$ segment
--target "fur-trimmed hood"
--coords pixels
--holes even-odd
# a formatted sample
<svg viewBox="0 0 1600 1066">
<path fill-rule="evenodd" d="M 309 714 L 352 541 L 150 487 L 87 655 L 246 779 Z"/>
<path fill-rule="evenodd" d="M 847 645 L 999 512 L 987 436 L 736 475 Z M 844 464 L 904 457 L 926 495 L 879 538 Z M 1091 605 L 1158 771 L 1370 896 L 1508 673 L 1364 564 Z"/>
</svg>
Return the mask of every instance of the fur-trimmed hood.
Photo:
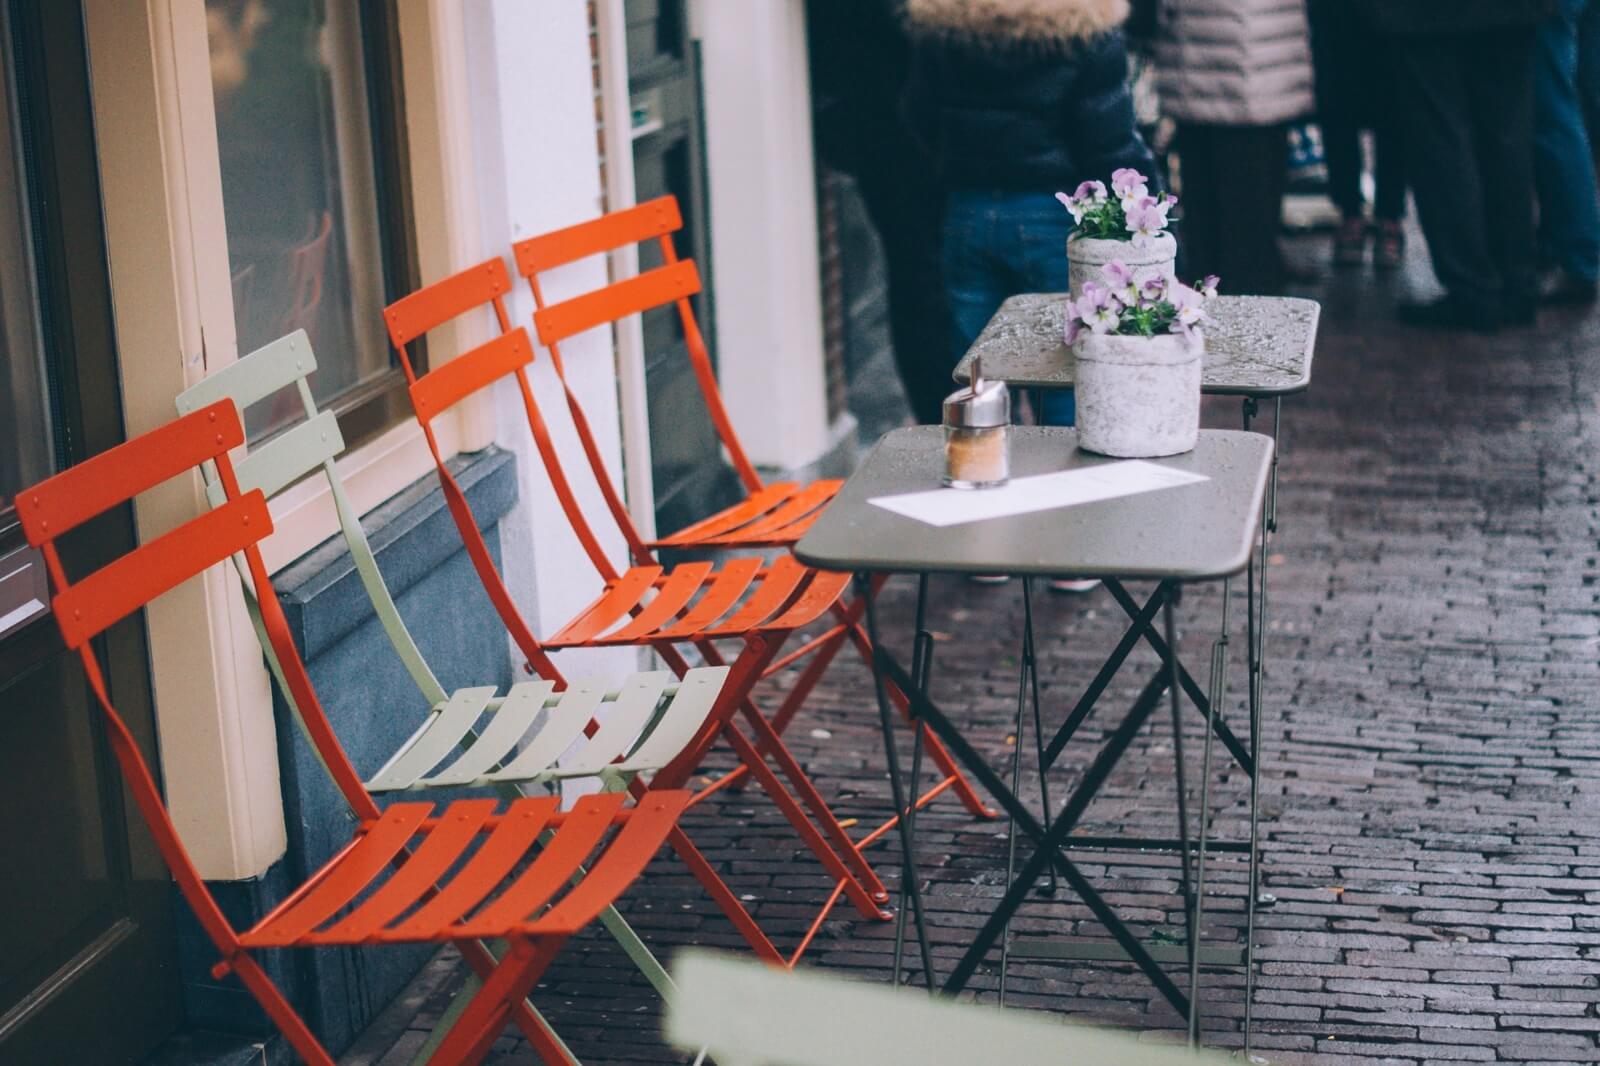
<svg viewBox="0 0 1600 1066">
<path fill-rule="evenodd" d="M 912 35 L 940 39 L 949 43 L 994 50 L 1020 49 L 1046 51 L 1061 49 L 1121 27 L 1130 15 L 1130 0 L 905 0 L 904 17 Z"/>
</svg>

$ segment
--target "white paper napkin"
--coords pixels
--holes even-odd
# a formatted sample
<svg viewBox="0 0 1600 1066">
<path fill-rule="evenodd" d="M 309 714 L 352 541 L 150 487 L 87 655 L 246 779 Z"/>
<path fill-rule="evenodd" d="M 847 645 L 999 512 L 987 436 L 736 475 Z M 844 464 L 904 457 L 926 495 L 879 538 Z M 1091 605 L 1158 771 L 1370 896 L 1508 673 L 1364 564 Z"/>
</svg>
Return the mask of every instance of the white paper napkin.
<svg viewBox="0 0 1600 1066">
<path fill-rule="evenodd" d="M 1061 508 L 1210 480 L 1205 476 L 1142 460 L 1129 460 L 1091 467 L 1017 479 L 995 489 L 969 490 L 948 488 L 872 498 L 869 503 L 930 525 L 941 527 Z"/>
</svg>

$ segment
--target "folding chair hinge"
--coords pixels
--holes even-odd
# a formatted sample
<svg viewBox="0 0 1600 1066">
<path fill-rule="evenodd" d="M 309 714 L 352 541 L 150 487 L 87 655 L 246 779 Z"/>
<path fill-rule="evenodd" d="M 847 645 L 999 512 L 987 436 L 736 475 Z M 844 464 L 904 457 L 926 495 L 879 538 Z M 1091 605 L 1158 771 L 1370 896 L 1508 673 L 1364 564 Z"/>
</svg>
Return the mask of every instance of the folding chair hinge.
<svg viewBox="0 0 1600 1066">
<path fill-rule="evenodd" d="M 226 953 L 222 959 L 211 968 L 210 973 L 214 980 L 222 980 L 233 972 L 235 958 L 245 950 L 241 947 L 235 947 Z"/>
</svg>

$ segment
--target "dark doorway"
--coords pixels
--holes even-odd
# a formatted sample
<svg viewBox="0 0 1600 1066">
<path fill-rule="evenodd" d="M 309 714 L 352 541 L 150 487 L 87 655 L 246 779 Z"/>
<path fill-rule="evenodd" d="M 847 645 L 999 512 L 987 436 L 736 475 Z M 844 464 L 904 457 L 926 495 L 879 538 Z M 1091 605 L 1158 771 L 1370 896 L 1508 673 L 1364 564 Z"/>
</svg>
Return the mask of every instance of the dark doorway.
<svg viewBox="0 0 1600 1066">
<path fill-rule="evenodd" d="M 169 877 L 124 791 L 76 658 L 65 650 L 49 614 L 42 565 L 22 540 L 11 505 L 18 489 L 122 441 L 123 429 L 81 8 L 58 0 L 0 0 L 0 385 L 0 850 L 0 1061 L 11 1063 L 134 1063 L 178 1025 L 181 1013 Z M 107 632 L 100 650 L 114 698 L 154 765 L 154 730 L 143 620 L 137 615 Z M 70 569 L 78 573 L 134 546 L 133 515 L 124 507 L 62 541 Z"/>
<path fill-rule="evenodd" d="M 705 288 L 696 301 L 695 314 L 715 360 L 712 276 L 703 143 L 703 114 L 696 47 L 689 33 L 686 0 L 625 0 L 626 29 L 636 197 L 640 203 L 665 194 L 677 196 L 685 226 L 675 237 L 679 256 L 696 260 Z M 733 471 L 722 459 L 720 446 L 694 378 L 676 311 L 670 306 L 646 312 L 642 319 L 657 524 L 663 534 L 680 528 L 737 500 L 741 493 Z M 640 247 L 640 269 L 650 269 L 662 263 L 654 243 Z"/>
</svg>

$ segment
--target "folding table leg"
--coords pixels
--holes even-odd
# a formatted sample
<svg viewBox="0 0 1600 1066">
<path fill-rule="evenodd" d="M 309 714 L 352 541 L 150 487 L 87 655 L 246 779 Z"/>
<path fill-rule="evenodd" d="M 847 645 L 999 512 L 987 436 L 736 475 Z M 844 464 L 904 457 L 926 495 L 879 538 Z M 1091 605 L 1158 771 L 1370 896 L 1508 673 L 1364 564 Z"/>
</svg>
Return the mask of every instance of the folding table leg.
<svg viewBox="0 0 1600 1066">
<path fill-rule="evenodd" d="M 919 576 L 914 628 L 913 649 L 911 673 L 916 685 L 924 694 L 928 691 L 933 647 L 932 634 L 926 629 L 926 615 L 929 581 L 929 575 L 924 573 Z M 906 827 L 906 837 L 914 841 L 920 791 L 920 777 L 927 727 L 913 721 L 913 747 L 910 782 L 908 793 L 912 798 L 906 807 L 898 812 L 898 818 Z M 905 933 L 908 914 L 904 891 L 897 911 L 892 966 L 896 986 L 902 969 Z M 869 661 L 869 669 L 877 670 Z"/>
<path fill-rule="evenodd" d="M 1262 724 L 1260 657 L 1260 628 L 1263 620 L 1256 611 L 1258 571 L 1264 579 L 1265 561 L 1264 552 L 1259 567 L 1254 555 L 1247 572 L 1247 695 L 1249 707 L 1252 766 L 1250 777 L 1250 833 L 1245 955 L 1246 979 L 1243 1031 L 1243 1052 L 1248 1061 L 1251 1057 L 1255 973 L 1253 956 L 1256 912 L 1260 901 L 1259 790 L 1260 741 Z"/>
<path fill-rule="evenodd" d="M 1270 537 L 1277 529 L 1278 471 L 1282 437 L 1282 397 L 1275 397 L 1272 430 L 1273 448 L 1269 478 L 1257 555 L 1253 556 L 1247 579 L 1247 606 L 1250 613 L 1247 620 L 1248 694 L 1251 723 L 1250 865 L 1246 931 L 1246 997 L 1243 1027 L 1244 1055 L 1250 1059 L 1253 1020 L 1254 965 L 1253 960 L 1255 914 L 1258 906 L 1272 902 L 1272 898 L 1260 892 L 1259 817 L 1259 769 L 1265 634 L 1267 629 L 1267 592 Z M 1243 426 L 1248 432 L 1259 407 L 1254 397 L 1246 397 L 1243 403 Z"/>
<path fill-rule="evenodd" d="M 1155 674 L 1117 730 L 1098 755 L 1048 833 L 934 703 L 910 684 L 908 675 L 881 646 L 874 653 L 880 668 L 893 682 L 912 694 L 913 711 L 918 721 L 925 721 L 949 746 L 954 755 L 1035 843 L 1035 850 L 942 987 L 945 994 L 954 994 L 963 989 L 1047 864 L 1054 863 L 1071 888 L 1180 1015 L 1188 1017 L 1188 1000 L 1061 849 L 1089 802 L 1158 705 L 1166 684 L 1164 671 Z"/>
<path fill-rule="evenodd" d="M 1031 578 L 1025 577 L 1021 580 L 1024 614 L 1024 624 L 1014 732 L 1011 785 L 1013 793 L 1020 793 L 1023 740 L 1025 729 L 1025 711 L 1030 703 L 1032 707 L 1041 799 L 1041 819 L 1046 832 L 1050 830 L 1051 808 L 1048 789 L 1031 599 Z M 1001 957 L 998 994 L 998 1003 L 1005 1005 L 1011 949 L 1009 922 L 1001 935 Z M 1007 868 L 1006 881 L 1011 882 L 1015 876 L 1017 826 L 1014 817 L 1008 820 Z M 1058 890 L 1055 866 L 1052 862 L 1047 867 L 1049 882 L 1044 891 L 1053 896 Z"/>
<path fill-rule="evenodd" d="M 1141 632 L 1144 639 L 1164 662 L 1166 657 L 1166 641 L 1146 616 L 1149 605 L 1142 611 L 1120 583 L 1108 579 L 1104 583 L 1108 591 L 1133 621 L 1133 626 Z M 1248 750 L 1220 715 L 1211 716 L 1213 728 L 1237 764 L 1248 773 L 1253 771 L 1253 764 Z M 1205 718 L 1208 714 L 1208 698 L 1193 677 L 1180 661 L 1177 674 L 1183 691 L 1188 695 L 1198 714 Z"/>
<path fill-rule="evenodd" d="M 1231 594 L 1232 579 L 1222 582 L 1222 619 L 1219 637 L 1213 644 L 1209 696 L 1208 720 L 1203 751 L 1200 802 L 1199 846 L 1196 883 L 1196 927 L 1203 931 L 1205 896 L 1206 861 L 1210 826 L 1210 797 L 1212 754 L 1215 733 L 1211 721 L 1226 698 L 1228 657 L 1230 644 Z M 1190 959 L 1190 996 L 1189 1037 L 1191 1045 L 1198 1046 L 1200 1038 L 1199 1013 L 1200 991 L 1199 950 Z M 1249 954 L 1248 947 L 1245 955 L 1248 966 Z"/>
<path fill-rule="evenodd" d="M 880 726 L 890 777 L 892 797 L 901 849 L 901 908 L 910 900 L 929 995 L 934 993 L 936 981 L 917 871 L 915 865 L 914 824 L 903 815 L 907 807 L 906 791 L 901 777 L 887 687 L 879 663 L 883 657 L 880 631 L 877 624 L 875 600 L 870 598 L 869 577 L 859 574 L 856 579 L 859 593 L 866 596 L 865 613 L 869 639 L 874 652 L 873 682 L 880 718 Z M 896 678 L 898 683 L 915 704 L 919 696 L 914 677 Z M 901 975 L 897 957 L 892 980 L 894 986 L 899 987 Z M 913 722 L 919 733 L 921 724 L 913 713 Z"/>
</svg>

